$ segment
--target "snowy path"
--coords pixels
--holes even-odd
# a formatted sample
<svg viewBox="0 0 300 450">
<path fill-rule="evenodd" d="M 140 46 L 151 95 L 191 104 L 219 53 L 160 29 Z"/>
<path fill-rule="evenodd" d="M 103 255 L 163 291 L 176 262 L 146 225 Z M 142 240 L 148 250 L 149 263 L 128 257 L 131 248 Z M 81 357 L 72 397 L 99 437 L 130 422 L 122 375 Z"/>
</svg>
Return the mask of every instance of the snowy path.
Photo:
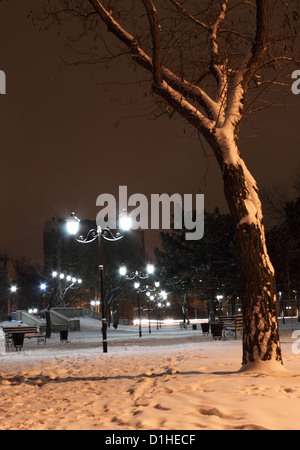
<svg viewBox="0 0 300 450">
<path fill-rule="evenodd" d="M 288 334 L 281 337 L 286 370 L 274 376 L 264 375 L 260 373 L 239 373 L 241 358 L 241 340 L 214 341 L 210 338 L 193 342 L 191 337 L 180 335 L 175 344 L 171 335 L 152 346 L 146 337 L 142 344 L 127 337 L 121 346 L 116 342 L 110 346 L 107 354 L 102 354 L 102 347 L 84 348 L 77 343 L 64 345 L 60 344 L 26 348 L 21 352 L 11 352 L 0 356 L 0 429 L 42 429 L 46 430 L 60 429 L 145 430 L 248 429 L 300 429 L 300 355 L 294 355 L 291 350 L 292 340 Z"/>
</svg>

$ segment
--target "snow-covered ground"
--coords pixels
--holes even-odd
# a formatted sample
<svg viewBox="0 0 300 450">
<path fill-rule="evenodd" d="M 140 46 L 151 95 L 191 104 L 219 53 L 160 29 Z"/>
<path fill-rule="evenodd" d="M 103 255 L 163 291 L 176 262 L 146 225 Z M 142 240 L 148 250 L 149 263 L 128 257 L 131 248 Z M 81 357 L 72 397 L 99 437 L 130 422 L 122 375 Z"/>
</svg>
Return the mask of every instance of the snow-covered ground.
<svg viewBox="0 0 300 450">
<path fill-rule="evenodd" d="M 137 327 L 122 327 L 108 330 L 108 353 L 102 352 L 102 339 L 99 322 L 89 319 L 81 319 L 81 332 L 69 332 L 69 343 L 60 343 L 59 334 L 55 333 L 47 343 L 38 346 L 34 340 L 26 340 L 22 352 L 11 351 L 0 354 L 0 429 L 11 430 L 52 430 L 56 429 L 121 430 L 216 430 L 239 429 L 300 429 L 300 357 L 296 337 L 292 337 L 292 329 L 290 324 L 281 327 L 281 342 L 285 366 L 282 370 L 264 373 L 258 368 L 250 372 L 239 372 L 241 365 L 241 340 L 214 341 L 211 336 L 203 336 L 200 330 L 181 330 L 177 327 L 164 327 L 158 330 L 153 324 L 151 336 L 147 327 L 143 327 L 143 337 L 139 339 Z M 300 324 L 294 323 L 293 328 L 300 328 Z"/>
</svg>

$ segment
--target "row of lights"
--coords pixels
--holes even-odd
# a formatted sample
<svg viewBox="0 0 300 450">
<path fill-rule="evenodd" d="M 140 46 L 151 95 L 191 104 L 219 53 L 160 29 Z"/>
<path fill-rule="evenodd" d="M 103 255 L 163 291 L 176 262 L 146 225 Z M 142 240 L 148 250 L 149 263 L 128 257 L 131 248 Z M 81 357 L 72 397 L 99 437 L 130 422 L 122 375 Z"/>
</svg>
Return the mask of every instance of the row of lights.
<svg viewBox="0 0 300 450">
<path fill-rule="evenodd" d="M 155 270 L 154 266 L 153 264 L 149 262 L 146 267 L 146 271 L 147 273 L 146 275 L 141 272 L 137 271 L 131 273 L 128 277 L 133 278 L 131 277 L 137 276 L 142 279 L 144 279 L 148 278 L 148 276 L 153 274 Z M 121 276 L 126 276 L 127 274 L 127 269 L 125 265 L 123 263 L 119 269 L 119 272 Z"/>
<path fill-rule="evenodd" d="M 64 279 L 73 283 L 76 283 L 80 284 L 82 283 L 82 279 L 80 278 L 76 278 L 69 275 L 66 276 L 62 273 L 59 274 L 59 279 L 63 280 Z M 47 284 L 43 282 L 40 284 L 40 288 L 43 292 L 44 291 L 47 289 Z M 12 285 L 10 288 L 10 290 L 12 293 L 16 293 L 17 291 L 17 287 L 16 285 Z M 52 277 L 55 278 L 58 276 L 58 273 L 55 271 L 52 272 Z"/>
<path fill-rule="evenodd" d="M 76 216 L 74 212 L 72 212 L 70 216 L 66 220 L 66 224 L 67 230 L 69 234 L 74 236 L 78 233 L 80 224 L 80 219 Z M 119 216 L 119 226 L 122 231 L 129 231 L 131 228 L 132 224 L 132 220 L 130 216 L 125 209 L 123 211 Z M 100 235 L 103 231 L 106 231 L 110 230 L 107 228 L 102 230 L 100 226 L 98 226 L 96 232 L 96 233 Z M 122 236 L 118 234 L 118 237 L 122 237 Z M 104 234 L 103 236 L 105 238 L 106 238 Z"/>
<path fill-rule="evenodd" d="M 57 274 L 59 273 L 57 271 L 53 271 L 52 273 L 52 277 L 54 278 L 58 278 L 57 277 L 62 280 L 64 279 L 68 281 L 72 281 L 70 282 L 75 283 L 81 284 L 82 283 L 82 279 L 81 278 L 77 278 L 73 277 L 70 275 L 66 275 L 62 273 Z"/>
</svg>

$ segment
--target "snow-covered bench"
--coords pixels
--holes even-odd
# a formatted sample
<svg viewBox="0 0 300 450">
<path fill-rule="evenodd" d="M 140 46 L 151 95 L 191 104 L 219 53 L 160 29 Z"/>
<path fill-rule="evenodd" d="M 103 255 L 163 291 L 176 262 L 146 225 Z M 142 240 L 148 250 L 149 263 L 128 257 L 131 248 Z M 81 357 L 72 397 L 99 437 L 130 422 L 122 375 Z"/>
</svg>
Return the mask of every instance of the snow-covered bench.
<svg viewBox="0 0 300 450">
<path fill-rule="evenodd" d="M 18 326 L 16 327 L 8 326 L 6 327 L 2 327 L 5 334 L 5 339 L 6 351 L 10 350 L 9 349 L 10 345 L 14 344 L 16 350 L 21 350 L 23 344 L 24 338 L 30 339 L 32 338 L 36 338 L 38 343 L 42 342 L 46 343 L 46 337 L 45 333 L 42 333 L 38 331 L 36 326 Z"/>
</svg>

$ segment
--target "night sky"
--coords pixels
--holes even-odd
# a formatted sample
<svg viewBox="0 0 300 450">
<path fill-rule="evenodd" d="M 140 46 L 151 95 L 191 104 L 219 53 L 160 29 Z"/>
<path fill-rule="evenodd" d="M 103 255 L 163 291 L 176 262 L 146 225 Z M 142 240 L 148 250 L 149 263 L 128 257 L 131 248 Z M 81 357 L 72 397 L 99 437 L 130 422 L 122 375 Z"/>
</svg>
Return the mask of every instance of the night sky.
<svg viewBox="0 0 300 450">
<path fill-rule="evenodd" d="M 108 73 L 93 65 L 66 66 L 61 58 L 65 56 L 63 35 L 58 36 L 57 29 L 41 31 L 26 18 L 30 9 L 40 4 L 40 0 L 0 0 L 0 69 L 6 72 L 8 94 L 0 96 L 1 176 L 1 222 L 0 254 L 6 253 L 11 256 L 26 256 L 33 262 L 43 260 L 42 237 L 44 222 L 54 216 L 68 216 L 73 209 L 81 218 L 95 219 L 99 209 L 96 205 L 96 196 L 106 192 L 116 195 L 119 185 L 127 185 L 129 195 L 140 192 L 150 197 L 150 193 L 204 193 L 206 210 L 211 211 L 218 205 L 222 212 L 227 212 L 222 186 L 221 173 L 209 149 L 206 159 L 196 135 L 188 131 L 183 121 L 177 118 L 151 120 L 151 116 L 145 116 L 153 104 L 149 86 L 104 84 L 111 80 L 121 83 L 123 75 L 130 81 L 131 70 L 123 66 Z M 300 99 L 299 106 L 281 109 L 255 116 L 243 129 L 241 144 L 243 155 L 259 186 L 271 187 L 274 183 L 290 185 L 299 161 L 299 133 Z M 152 233 L 145 233 L 147 250 L 159 243 Z"/>
</svg>

